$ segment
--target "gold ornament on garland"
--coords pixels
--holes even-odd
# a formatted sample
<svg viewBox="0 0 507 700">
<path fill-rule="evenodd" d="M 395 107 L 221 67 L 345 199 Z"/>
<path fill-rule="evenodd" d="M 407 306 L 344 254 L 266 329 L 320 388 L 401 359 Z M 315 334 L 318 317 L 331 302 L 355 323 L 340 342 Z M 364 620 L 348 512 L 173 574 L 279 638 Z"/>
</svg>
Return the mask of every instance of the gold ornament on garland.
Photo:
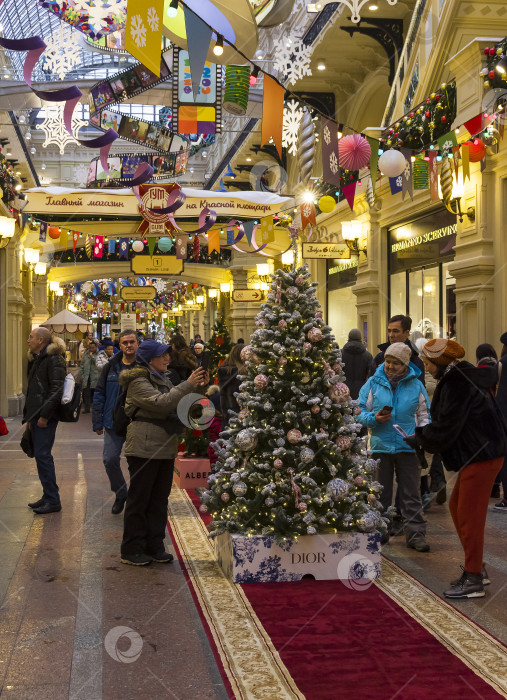
<svg viewBox="0 0 507 700">
<path fill-rule="evenodd" d="M 453 182 L 452 162 L 449 158 L 445 157 L 442 161 L 440 177 L 440 181 L 442 196 L 442 200 L 447 210 L 452 213 L 455 214 L 450 205 L 452 196 Z"/>
<path fill-rule="evenodd" d="M 87 234 L 85 244 L 85 251 L 87 256 L 90 261 L 92 257 L 92 245 L 91 236 Z"/>
</svg>

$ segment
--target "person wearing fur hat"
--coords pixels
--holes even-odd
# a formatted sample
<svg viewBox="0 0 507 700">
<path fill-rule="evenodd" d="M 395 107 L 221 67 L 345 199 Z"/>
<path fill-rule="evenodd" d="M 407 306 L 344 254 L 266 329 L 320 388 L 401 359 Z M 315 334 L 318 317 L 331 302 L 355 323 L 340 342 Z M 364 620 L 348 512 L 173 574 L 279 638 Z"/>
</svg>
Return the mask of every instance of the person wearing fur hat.
<svg viewBox="0 0 507 700">
<path fill-rule="evenodd" d="M 374 458 L 379 460 L 378 479 L 383 488 L 380 500 L 385 510 L 392 505 L 394 474 L 398 483 L 399 505 L 403 519 L 407 546 L 419 552 L 429 552 L 429 546 L 426 540 L 426 522 L 423 516 L 420 489 L 419 461 L 414 449 L 408 447 L 393 425 L 398 424 L 408 434 L 413 433 L 416 427 L 426 425 L 429 421 L 429 402 L 426 390 L 419 378 L 419 369 L 411 363 L 412 349 L 402 341 L 390 345 L 385 352 L 385 360 L 361 389 L 359 395 L 360 413 L 357 421 L 371 430 L 371 448 Z"/>
<path fill-rule="evenodd" d="M 123 538 L 121 546 L 121 563 L 144 567 L 154 561 L 165 563 L 172 561 L 173 556 L 165 551 L 164 542 L 167 518 L 167 504 L 172 485 L 174 459 L 177 453 L 179 428 L 184 426 L 173 416 L 182 397 L 199 390 L 209 382 L 207 373 L 201 368 L 195 369 L 188 378 L 175 387 L 167 376 L 166 371 L 171 359 L 168 345 L 147 338 L 137 349 L 138 367 L 121 372 L 119 382 L 126 393 L 125 412 L 132 422 L 128 425 L 125 450 L 130 476 L 130 482 L 125 509 Z"/>
<path fill-rule="evenodd" d="M 505 425 L 499 408 L 489 389 L 497 382 L 498 372 L 497 367 L 475 367 L 462 359 L 465 355 L 465 349 L 456 341 L 444 339 L 432 339 L 423 347 L 422 356 L 428 372 L 439 381 L 435 391 L 431 407 L 432 424 L 416 427 L 414 434 L 405 439 L 408 445 L 434 453 L 440 453 L 447 470 L 459 472 L 449 502 L 449 508 L 465 554 L 465 563 L 462 576 L 451 582 L 451 587 L 443 594 L 449 598 L 475 598 L 484 596 L 484 583 L 489 583 L 483 564 L 484 532 L 491 488 L 504 459 L 506 447 Z"/>
<path fill-rule="evenodd" d="M 62 510 L 52 453 L 58 422 L 58 409 L 61 401 L 66 373 L 66 364 L 65 360 L 66 346 L 63 340 L 53 335 L 44 326 L 32 329 L 27 341 L 29 348 L 28 383 L 22 421 L 32 433 L 33 448 L 38 474 L 43 490 L 42 497 L 38 500 L 28 504 L 34 513 L 42 515 Z"/>
</svg>

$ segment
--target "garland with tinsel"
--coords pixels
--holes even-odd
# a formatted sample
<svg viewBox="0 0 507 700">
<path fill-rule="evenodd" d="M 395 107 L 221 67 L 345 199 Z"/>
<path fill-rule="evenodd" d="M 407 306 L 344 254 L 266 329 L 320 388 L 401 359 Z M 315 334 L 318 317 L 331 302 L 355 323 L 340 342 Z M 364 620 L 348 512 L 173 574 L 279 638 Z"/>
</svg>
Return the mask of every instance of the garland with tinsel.
<svg viewBox="0 0 507 700">
<path fill-rule="evenodd" d="M 504 68 L 503 73 L 498 67 L 501 62 L 507 57 L 507 36 L 494 47 L 487 47 L 483 50 L 486 57 L 486 66 L 479 72 L 483 76 L 485 88 L 505 88 L 507 81 L 507 73 Z"/>
<path fill-rule="evenodd" d="M 385 130 L 380 139 L 381 146 L 384 150 L 402 147 L 414 150 L 423 150 L 427 148 L 437 139 L 448 132 L 456 117 L 457 111 L 456 82 L 442 84 L 439 91 L 434 92 L 399 120 Z"/>
</svg>

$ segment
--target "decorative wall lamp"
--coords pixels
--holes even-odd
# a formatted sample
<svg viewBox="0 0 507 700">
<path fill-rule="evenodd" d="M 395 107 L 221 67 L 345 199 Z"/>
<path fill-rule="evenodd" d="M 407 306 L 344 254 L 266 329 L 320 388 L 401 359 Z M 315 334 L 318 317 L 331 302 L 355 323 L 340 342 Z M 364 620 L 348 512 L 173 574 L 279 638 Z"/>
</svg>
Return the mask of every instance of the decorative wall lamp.
<svg viewBox="0 0 507 700">
<path fill-rule="evenodd" d="M 349 221 L 342 222 L 342 237 L 353 255 L 358 255 L 361 251 L 365 256 L 367 252 L 366 247 L 360 248 L 359 241 L 362 236 L 362 222 L 357 220 Z"/>
<path fill-rule="evenodd" d="M 219 290 L 215 288 L 209 288 L 208 291 L 208 297 L 211 299 L 217 299 L 218 297 Z"/>
<path fill-rule="evenodd" d="M 461 224 L 466 215 L 471 223 L 475 222 L 476 214 L 475 206 L 469 206 L 466 211 L 462 211 L 461 204 L 464 194 L 464 184 L 458 180 L 453 179 L 452 192 L 449 200 L 446 201 L 442 193 L 441 185 L 439 180 L 439 196 L 447 210 L 459 218 Z"/>
<path fill-rule="evenodd" d="M 15 231 L 15 219 L 7 217 L 0 217 L 0 249 L 5 248 L 8 244 L 10 240 L 14 235 Z"/>
<path fill-rule="evenodd" d="M 293 265 L 294 261 L 294 251 L 291 247 L 291 249 L 287 251 L 282 254 L 281 259 L 282 265 L 289 267 Z"/>
<path fill-rule="evenodd" d="M 232 285 L 230 282 L 220 283 L 220 292 L 223 294 L 230 294 L 232 290 Z"/>
<path fill-rule="evenodd" d="M 28 266 L 35 266 L 39 261 L 40 254 L 39 250 L 31 248 L 24 248 L 24 255 L 25 261 Z"/>
</svg>

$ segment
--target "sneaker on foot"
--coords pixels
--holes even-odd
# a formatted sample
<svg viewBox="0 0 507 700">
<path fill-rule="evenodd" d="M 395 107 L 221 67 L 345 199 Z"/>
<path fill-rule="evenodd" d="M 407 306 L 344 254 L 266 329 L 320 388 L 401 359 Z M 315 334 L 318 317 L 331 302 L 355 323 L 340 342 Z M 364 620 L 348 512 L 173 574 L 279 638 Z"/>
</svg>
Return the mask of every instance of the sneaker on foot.
<svg viewBox="0 0 507 700">
<path fill-rule="evenodd" d="M 121 563 L 122 563 L 134 566 L 146 566 L 150 564 L 152 559 L 143 553 L 139 553 L 135 554 L 131 554 L 121 555 Z"/>
<path fill-rule="evenodd" d="M 431 504 L 432 498 L 430 493 L 429 492 L 425 492 L 421 497 L 422 504 L 423 508 L 424 511 L 428 510 L 431 506 Z"/>
<path fill-rule="evenodd" d="M 504 499 L 498 503 L 494 505 L 494 509 L 502 511 L 507 512 L 507 501 L 504 497 Z"/>
<path fill-rule="evenodd" d="M 473 574 L 464 570 L 464 574 L 456 585 L 444 592 L 444 595 L 449 598 L 477 598 L 486 596 L 483 586 L 483 578 L 482 574 Z"/>
<path fill-rule="evenodd" d="M 426 552 L 430 551 L 430 547 L 428 543 L 423 539 L 417 539 L 417 540 L 409 542 L 407 542 L 407 546 L 408 548 L 412 548 L 419 552 Z"/>
<path fill-rule="evenodd" d="M 127 498 L 117 498 L 114 502 L 111 510 L 112 514 L 120 514 L 123 510 L 125 505 L 126 499 Z"/>
<path fill-rule="evenodd" d="M 453 580 L 450 584 L 453 588 L 461 584 L 465 579 L 467 575 L 464 566 L 460 565 L 462 572 L 460 578 Z M 481 571 L 482 581 L 483 585 L 490 585 L 491 581 L 490 580 L 484 563 L 483 562 L 482 573 Z"/>
<path fill-rule="evenodd" d="M 150 556 L 151 560 L 161 563 L 168 563 L 172 562 L 174 558 L 173 555 L 164 551 L 161 551 L 155 554 L 151 555 Z"/>
</svg>

